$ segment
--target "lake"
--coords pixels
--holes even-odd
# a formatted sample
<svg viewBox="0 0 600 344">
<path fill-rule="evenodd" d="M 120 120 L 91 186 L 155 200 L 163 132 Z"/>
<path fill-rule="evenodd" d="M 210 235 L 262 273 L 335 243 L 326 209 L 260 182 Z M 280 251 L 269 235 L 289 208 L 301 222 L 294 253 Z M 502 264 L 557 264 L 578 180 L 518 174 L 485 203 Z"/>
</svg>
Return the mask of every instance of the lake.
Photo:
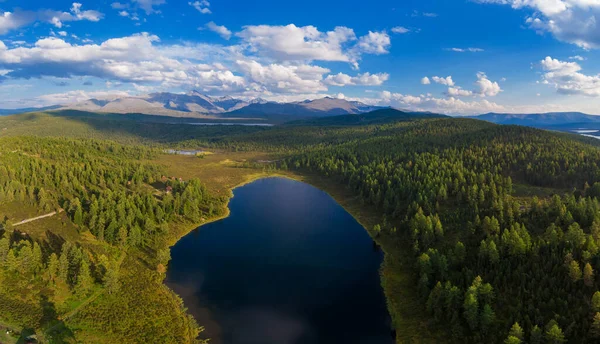
<svg viewBox="0 0 600 344">
<path fill-rule="evenodd" d="M 282 178 L 268 178 L 259 180 L 234 190 L 234 196 L 229 205 L 231 213 L 228 218 L 203 226 L 183 238 L 172 248 L 166 283 L 184 299 L 184 304 L 206 330 L 206 336 L 213 338 L 212 343 L 237 344 L 362 343 L 377 344 L 392 344 L 390 322 L 379 278 L 379 268 L 382 261 L 382 254 L 362 226 L 326 193 L 308 184 Z"/>
</svg>

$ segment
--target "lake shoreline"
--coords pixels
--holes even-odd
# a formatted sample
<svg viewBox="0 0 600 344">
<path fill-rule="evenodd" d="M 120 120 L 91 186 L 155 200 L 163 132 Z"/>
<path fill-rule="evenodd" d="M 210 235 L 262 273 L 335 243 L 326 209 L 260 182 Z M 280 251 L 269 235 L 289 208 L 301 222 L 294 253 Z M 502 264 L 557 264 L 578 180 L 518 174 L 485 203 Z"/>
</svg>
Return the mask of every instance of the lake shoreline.
<svg viewBox="0 0 600 344">
<path fill-rule="evenodd" d="M 376 237 L 369 229 L 381 222 L 381 215 L 370 207 L 358 204 L 357 197 L 350 192 L 346 187 L 328 178 L 313 173 L 294 171 L 282 171 L 278 171 L 253 173 L 245 176 L 243 181 L 227 188 L 228 193 L 223 215 L 214 217 L 183 232 L 173 241 L 169 242 L 169 250 L 185 236 L 205 225 L 224 219 L 230 216 L 229 204 L 234 196 L 234 190 L 258 180 L 268 178 L 283 178 L 306 183 L 326 193 L 358 222 L 373 240 L 380 246 L 384 256 L 380 269 L 380 283 L 383 290 L 392 324 L 390 331 L 395 331 L 398 343 L 408 340 L 424 343 L 436 343 L 445 342 L 441 333 L 434 332 L 427 326 L 425 312 L 416 295 L 412 266 L 401 263 L 408 261 L 404 259 L 399 263 L 390 257 L 407 254 L 391 248 L 398 243 L 387 242 L 384 238 Z M 169 288 L 175 295 L 179 296 Z"/>
<path fill-rule="evenodd" d="M 227 343 L 238 343 L 241 333 L 247 333 L 251 343 L 262 341 L 256 335 L 278 327 L 267 323 L 282 321 L 280 331 L 264 343 L 279 343 L 284 333 L 293 337 L 285 337 L 286 342 L 296 335 L 309 336 L 332 342 L 337 338 L 349 340 L 353 332 L 359 338 L 380 338 L 372 343 L 392 343 L 387 304 L 380 276 L 384 253 L 374 249 L 372 237 L 358 221 L 327 192 L 309 183 L 277 173 L 270 173 L 259 178 L 249 178 L 232 189 L 228 204 L 229 211 L 220 218 L 227 219 L 206 229 L 200 227 L 186 236 L 172 248 L 172 258 L 165 281 L 166 285 L 185 299 L 186 309 L 204 326 L 205 308 L 210 308 L 216 322 L 222 326 L 221 339 Z M 214 335 L 220 333 L 211 326 L 205 334 L 216 342 Z M 357 316 L 350 316 L 348 310 L 354 307 L 359 310 Z M 303 328 L 293 335 L 288 325 Z M 342 331 L 344 324 L 352 324 L 353 331 Z M 240 320 L 248 316 L 248 312 L 257 312 L 256 317 Z M 333 314 L 336 322 L 323 321 Z M 293 282 L 300 272 L 305 277 Z M 319 289 L 323 297 L 313 297 Z M 242 184 L 247 187 L 237 193 Z M 269 276 L 279 276 L 274 282 Z M 272 215 L 269 209 L 276 210 Z"/>
</svg>

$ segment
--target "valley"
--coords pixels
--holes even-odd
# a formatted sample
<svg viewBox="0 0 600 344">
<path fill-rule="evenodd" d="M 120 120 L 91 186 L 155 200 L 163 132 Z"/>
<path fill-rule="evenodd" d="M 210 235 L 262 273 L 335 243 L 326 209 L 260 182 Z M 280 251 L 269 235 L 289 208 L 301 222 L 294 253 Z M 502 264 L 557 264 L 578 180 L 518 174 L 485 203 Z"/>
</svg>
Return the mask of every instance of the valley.
<svg viewBox="0 0 600 344">
<path fill-rule="evenodd" d="M 380 276 L 397 342 L 478 341 L 481 335 L 503 342 L 515 321 L 533 335 L 547 323 L 567 338 L 590 338 L 580 327 L 596 326 L 585 320 L 594 310 L 585 304 L 595 295 L 595 274 L 587 268 L 594 261 L 596 189 L 598 149 L 596 140 L 515 126 L 500 126 L 476 120 L 439 117 L 423 118 L 398 112 L 376 113 L 359 117 L 338 116 L 272 127 L 223 126 L 195 126 L 133 121 L 93 114 L 70 116 L 54 112 L 0 118 L 3 162 L 9 158 L 27 162 L 18 183 L 34 183 L 28 168 L 57 169 L 52 175 L 61 176 L 60 166 L 83 157 L 99 165 L 91 170 L 73 165 L 73 178 L 37 181 L 31 197 L 26 184 L 2 183 L 6 199 L 0 205 L 5 218 L 3 235 L 17 260 L 26 245 L 39 244 L 43 260 L 27 282 L 33 293 L 25 300 L 2 293 L 3 319 L 21 331 L 26 323 L 42 338 L 89 342 L 136 341 L 159 337 L 164 342 L 193 342 L 203 326 L 184 311 L 188 306 L 162 284 L 171 258 L 167 250 L 199 224 L 213 222 L 228 215 L 227 205 L 235 187 L 268 176 L 283 176 L 304 181 L 324 190 L 360 222 L 385 253 Z M 73 258 L 82 254 L 93 273 L 85 292 L 79 292 L 80 267 L 69 268 L 65 283 L 47 267 L 52 252 L 61 257 L 60 243 L 71 243 Z M 504 269 L 497 256 L 518 271 L 523 268 L 539 273 L 528 288 L 543 288 L 551 282 L 582 297 L 578 300 L 565 294 L 540 293 L 535 298 L 521 294 L 522 304 L 512 305 L 505 300 L 519 298 L 518 276 Z M 49 281 L 53 287 L 42 293 L 55 310 L 52 317 L 39 316 L 45 307 L 33 306 L 36 286 Z M 67 210 L 62 214 L 19 226 L 17 232 L 10 225 L 18 220 L 38 216 L 57 206 Z M 125 206 L 125 212 L 106 203 L 99 206 L 105 224 L 99 226 L 94 203 L 106 197 Z M 152 203 L 153 215 L 165 222 L 148 223 L 132 205 L 148 207 Z M 587 270 L 585 280 L 572 274 L 573 264 L 562 265 L 565 255 Z M 164 149 L 209 151 L 213 154 L 191 155 L 163 154 Z M 468 317 L 466 299 L 477 299 L 478 322 Z M 455 309 L 436 298 L 455 293 Z M 566 311 L 567 304 L 553 301 L 557 294 L 582 311 Z M 115 163 L 125 170 L 114 176 L 105 167 Z M 5 281 L 15 281 L 8 264 L 1 273 Z M 539 271 L 528 267 L 544 257 L 547 265 Z M 7 309 L 23 304 L 30 309 L 29 315 Z M 514 320 L 514 306 L 529 317 Z M 191 207 L 181 202 L 201 202 Z M 549 281 L 544 271 L 554 271 Z M 550 312 L 562 315 L 558 318 L 548 317 Z M 440 325 L 451 320 L 451 328 Z M 48 196 L 40 197 L 41 186 Z M 523 303 L 534 307 L 526 312 Z M 6 176 L 17 174 L 8 168 Z M 59 149 L 68 144 L 69 151 Z"/>
</svg>

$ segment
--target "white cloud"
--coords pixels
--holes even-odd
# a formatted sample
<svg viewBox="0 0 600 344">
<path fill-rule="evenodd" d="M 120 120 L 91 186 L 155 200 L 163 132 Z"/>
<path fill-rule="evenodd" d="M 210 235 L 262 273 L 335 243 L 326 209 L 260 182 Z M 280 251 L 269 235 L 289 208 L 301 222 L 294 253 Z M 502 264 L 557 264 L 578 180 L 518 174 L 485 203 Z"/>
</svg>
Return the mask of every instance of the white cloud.
<svg viewBox="0 0 600 344">
<path fill-rule="evenodd" d="M 509 5 L 516 9 L 528 8 L 533 12 L 526 19 L 526 24 L 531 28 L 539 32 L 548 32 L 561 41 L 571 43 L 586 49 L 596 48 L 600 48 L 600 32 L 598 29 L 597 22 L 600 17 L 600 1 L 596 0 L 473 0 L 479 3 L 491 3 L 505 5 Z"/>
<path fill-rule="evenodd" d="M 472 96 L 473 94 L 473 92 L 468 90 L 464 90 L 459 87 L 449 87 L 447 91 L 447 95 L 452 97 L 461 96 Z"/>
<path fill-rule="evenodd" d="M 127 11 L 123 10 L 124 11 L 120 11 L 118 14 L 123 17 L 128 17 L 129 15 L 129 13 Z"/>
<path fill-rule="evenodd" d="M 271 26 L 267 25 L 251 26 L 245 26 L 241 32 L 237 34 L 253 51 L 266 56 L 281 60 L 307 60 L 338 61 L 349 62 L 351 58 L 343 45 L 351 41 L 356 40 L 356 36 L 353 30 L 345 27 L 336 27 L 333 31 L 321 32 L 314 26 L 297 27 L 296 25 L 292 24 L 285 26 Z"/>
<path fill-rule="evenodd" d="M 575 60 L 582 61 L 587 60 L 583 57 L 578 55 L 574 56 L 569 57 L 570 60 Z"/>
<path fill-rule="evenodd" d="M 227 40 L 231 39 L 232 33 L 232 32 L 224 26 L 220 26 L 215 23 L 212 21 L 208 23 L 207 22 L 206 26 L 209 30 L 214 32 L 218 34 L 223 38 Z"/>
<path fill-rule="evenodd" d="M 445 94 L 450 97 L 456 97 L 479 96 L 481 97 L 494 96 L 498 95 L 502 90 L 499 84 L 488 79 L 487 75 L 482 72 L 477 73 L 476 89 L 472 91 L 470 90 L 466 90 L 459 86 L 457 86 L 451 76 L 443 77 L 433 76 L 431 80 L 436 83 L 447 86 L 449 86 Z M 421 80 L 421 84 L 430 84 L 430 79 L 426 77 Z"/>
<path fill-rule="evenodd" d="M 156 83 L 172 87 L 196 87 L 208 89 L 219 89 L 225 91 L 236 91 L 244 87 L 245 81 L 242 76 L 235 75 L 230 70 L 219 70 L 208 64 L 194 63 L 185 59 L 175 59 L 168 56 L 176 53 L 165 48 L 158 49 L 153 44 L 159 41 L 159 37 L 145 33 L 121 38 L 110 39 L 100 44 L 72 45 L 59 38 L 47 38 L 38 40 L 32 48 L 19 47 L 11 49 L 0 43 L 0 67 L 13 70 L 6 76 L 13 78 L 37 78 L 45 76 L 63 77 L 90 76 L 123 82 L 148 83 Z"/>
<path fill-rule="evenodd" d="M 330 72 L 330 70 L 322 67 L 304 64 L 287 66 L 278 64 L 263 65 L 256 61 L 243 60 L 239 60 L 235 63 L 247 77 L 251 83 L 249 89 L 256 91 L 265 91 L 277 93 L 311 93 L 327 91 L 327 87 L 322 83 L 323 75 Z"/>
<path fill-rule="evenodd" d="M 209 1 L 205 0 L 200 0 L 202 1 L 189 2 L 187 3 L 191 6 L 192 6 L 198 11 L 203 14 L 208 14 L 212 13 L 210 9 L 209 10 L 210 5 Z"/>
<path fill-rule="evenodd" d="M 450 48 L 445 50 L 456 52 L 482 52 L 486 50 L 479 48 L 468 47 L 470 48 L 458 48 L 454 47 L 456 48 Z"/>
<path fill-rule="evenodd" d="M 394 27 L 390 30 L 394 33 L 399 34 L 404 34 L 410 32 L 411 30 L 405 27 L 401 26 L 396 26 L 398 27 Z"/>
<path fill-rule="evenodd" d="M 81 21 L 88 21 L 97 22 L 103 18 L 103 14 L 94 10 L 81 11 L 82 5 L 76 2 L 71 5 L 70 12 L 57 11 L 55 10 L 41 10 L 36 12 L 17 10 L 14 12 L 4 12 L 0 14 L 0 34 L 5 34 L 10 31 L 23 27 L 38 21 L 43 22 L 50 23 L 58 28 L 62 28 L 64 22 Z"/>
<path fill-rule="evenodd" d="M 385 32 L 374 32 L 370 31 L 367 35 L 360 37 L 358 45 L 360 51 L 371 54 L 387 54 L 391 43 L 389 35 Z"/>
<path fill-rule="evenodd" d="M 371 74 L 370 73 L 358 74 L 357 76 L 353 77 L 343 73 L 339 73 L 334 75 L 328 75 L 324 81 L 325 84 L 335 86 L 359 85 L 362 86 L 378 86 L 382 84 L 389 79 L 389 74 L 385 73 L 381 73 Z"/>
<path fill-rule="evenodd" d="M 375 104 L 384 105 L 390 105 L 395 107 L 419 111 L 428 111 L 447 114 L 476 114 L 488 112 L 503 112 L 506 108 L 488 100 L 472 101 L 464 101 L 455 97 L 443 98 L 437 98 L 430 95 L 407 95 L 399 93 L 394 93 L 387 91 L 383 91 L 380 95 L 380 100 Z"/>
<path fill-rule="evenodd" d="M 545 72 L 542 77 L 542 83 L 554 86 L 558 93 L 570 95 L 581 95 L 593 97 L 600 96 L 600 75 L 586 75 L 580 72 L 583 68 L 576 62 L 566 62 L 555 59 L 548 56 L 541 63 L 542 68 Z"/>
<path fill-rule="evenodd" d="M 337 27 L 332 31 L 322 32 L 313 26 L 299 27 L 293 24 L 285 26 L 272 26 L 268 25 L 246 26 L 236 35 L 243 40 L 243 44 L 250 52 L 280 61 L 298 61 L 307 62 L 315 60 L 349 62 L 356 68 L 363 54 L 385 54 L 391 43 L 388 34 L 384 32 L 370 32 L 364 36 L 358 38 L 352 29 L 345 27 Z"/>
<path fill-rule="evenodd" d="M 453 86 L 455 85 L 453 79 L 452 81 L 452 76 L 449 76 L 445 78 L 436 76 L 433 76 L 432 79 L 435 83 L 441 84 L 447 86 Z"/>
<path fill-rule="evenodd" d="M 490 96 L 495 96 L 502 92 L 501 88 L 497 82 L 493 82 L 489 80 L 485 73 L 479 72 L 477 75 L 477 80 L 475 84 L 478 88 L 477 92 L 481 97 Z"/>
<path fill-rule="evenodd" d="M 58 34 L 63 37 L 66 37 L 67 36 L 67 32 L 65 31 L 59 31 Z"/>
</svg>

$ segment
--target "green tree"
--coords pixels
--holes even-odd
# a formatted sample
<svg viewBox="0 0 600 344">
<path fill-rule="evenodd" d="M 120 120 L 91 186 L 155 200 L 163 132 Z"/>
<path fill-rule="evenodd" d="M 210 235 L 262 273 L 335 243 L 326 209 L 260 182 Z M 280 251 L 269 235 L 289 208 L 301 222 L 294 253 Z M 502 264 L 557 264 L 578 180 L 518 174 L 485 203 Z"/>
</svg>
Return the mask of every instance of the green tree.
<svg viewBox="0 0 600 344">
<path fill-rule="evenodd" d="M 579 281 L 582 278 L 582 274 L 579 263 L 576 261 L 572 261 L 569 265 L 569 275 L 572 281 L 575 282 Z"/>
<path fill-rule="evenodd" d="M 535 325 L 532 329 L 530 335 L 530 344 L 540 344 L 542 343 L 543 335 L 541 328 L 539 326 Z"/>
<path fill-rule="evenodd" d="M 109 263 L 105 268 L 106 270 L 103 281 L 104 281 L 104 286 L 107 290 L 109 294 L 113 294 L 117 292 L 120 288 L 120 282 L 119 277 L 120 279 L 119 267 L 114 263 Z"/>
<path fill-rule="evenodd" d="M 88 262 L 84 259 L 81 259 L 78 273 L 77 277 L 76 292 L 77 293 L 85 297 L 89 292 L 93 285 L 93 279 L 91 276 Z"/>
<path fill-rule="evenodd" d="M 547 342 L 551 344 L 558 344 L 563 343 L 566 341 L 562 330 L 555 322 L 554 324 L 550 326 L 545 335 Z"/>
<path fill-rule="evenodd" d="M 522 340 L 516 337 L 512 336 L 509 335 L 505 341 L 503 342 L 506 344 L 521 344 L 522 342 Z"/>
<path fill-rule="evenodd" d="M 522 341 L 524 340 L 524 332 L 522 328 L 518 322 L 515 322 L 511 328 L 509 332 L 509 337 L 515 337 Z"/>
<path fill-rule="evenodd" d="M 600 312 L 596 312 L 594 316 L 592 326 L 591 324 L 590 334 L 593 338 L 598 339 L 600 339 Z"/>
<path fill-rule="evenodd" d="M 495 313 L 492 308 L 489 304 L 485 304 L 481 312 L 481 319 L 480 321 L 481 327 L 484 333 L 488 331 L 492 326 L 496 318 Z"/>
<path fill-rule="evenodd" d="M 600 312 L 600 291 L 597 291 L 593 294 L 591 302 L 593 311 L 596 312 Z"/>
<path fill-rule="evenodd" d="M 593 269 L 589 263 L 586 263 L 583 273 L 584 284 L 589 287 L 592 287 L 594 283 L 594 273 Z"/>
<path fill-rule="evenodd" d="M 49 277 L 52 282 L 56 282 L 55 281 L 59 274 L 59 260 L 56 254 L 57 253 L 52 253 L 49 258 L 47 269 Z"/>
</svg>

